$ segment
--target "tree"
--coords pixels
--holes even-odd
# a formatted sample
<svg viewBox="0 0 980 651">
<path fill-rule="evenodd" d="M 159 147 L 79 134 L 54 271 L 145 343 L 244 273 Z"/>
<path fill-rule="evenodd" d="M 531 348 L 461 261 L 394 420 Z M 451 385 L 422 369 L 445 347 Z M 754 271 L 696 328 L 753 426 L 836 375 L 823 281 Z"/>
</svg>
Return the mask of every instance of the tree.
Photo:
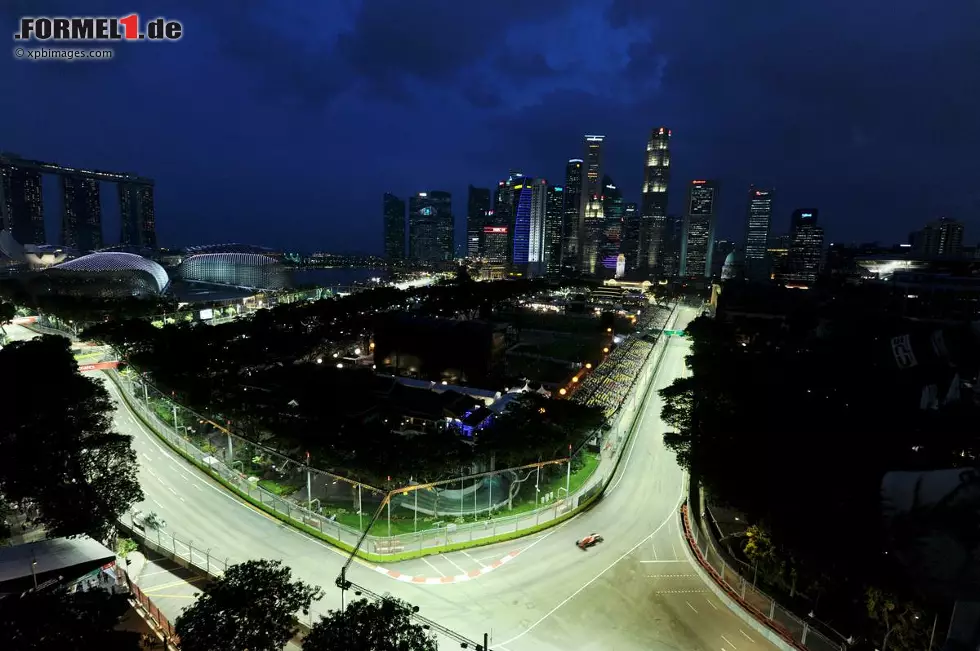
<svg viewBox="0 0 980 651">
<path fill-rule="evenodd" d="M 510 403 L 504 412 L 495 418 L 492 425 L 481 432 L 477 444 L 477 450 L 485 456 L 495 454 L 498 462 L 510 467 L 514 467 L 542 460 L 550 460 L 568 456 L 570 446 L 576 449 L 590 433 L 594 433 L 605 421 L 602 409 L 583 405 L 570 400 L 551 399 L 534 392 L 525 392 Z"/>
<path fill-rule="evenodd" d="M 106 651 L 138 651 L 140 637 L 138 633 L 113 630 L 130 607 L 124 595 L 109 595 L 100 589 L 70 593 L 60 586 L 39 592 L 30 591 L 22 595 L 12 594 L 0 598 L 0 648 L 37 651 L 62 651 L 66 649 L 98 649 Z"/>
<path fill-rule="evenodd" d="M 115 520 L 143 497 L 136 476 L 137 462 L 130 438 L 112 431 L 111 420 L 114 409 L 105 388 L 94 380 L 80 374 L 66 337 L 44 336 L 33 340 L 13 342 L 0 351 L 0 395 L 4 395 L 3 420 L 4 436 L 0 437 L 0 495 L 10 504 L 30 503 L 35 523 L 44 526 L 51 537 L 85 534 L 104 540 L 113 529 Z"/>
<path fill-rule="evenodd" d="M 5 333 L 3 326 L 12 321 L 16 314 L 16 307 L 11 303 L 0 302 L 0 333 Z"/>
<path fill-rule="evenodd" d="M 181 651 L 280 651 L 298 630 L 297 612 L 308 614 L 311 603 L 323 596 L 319 588 L 291 578 L 291 570 L 279 561 L 259 560 L 245 562 L 228 567 L 225 574 L 208 585 L 195 603 L 181 614 L 176 621 L 176 630 L 181 640 Z"/>
<path fill-rule="evenodd" d="M 411 621 L 413 610 L 408 603 L 386 596 L 381 602 L 374 602 L 364 599 L 351 602 L 344 611 L 332 611 L 315 623 L 303 643 L 303 651 L 437 651 L 438 647 L 435 636 L 427 632 L 422 626 Z"/>
<path fill-rule="evenodd" d="M 881 643 L 880 650 L 897 649 L 904 651 L 916 651 L 927 647 L 927 623 L 918 609 L 910 602 L 902 600 L 895 595 L 873 586 L 866 589 L 866 604 L 869 618 L 878 624 L 876 633 L 881 637 L 873 640 L 877 649 L 879 638 Z"/>
</svg>

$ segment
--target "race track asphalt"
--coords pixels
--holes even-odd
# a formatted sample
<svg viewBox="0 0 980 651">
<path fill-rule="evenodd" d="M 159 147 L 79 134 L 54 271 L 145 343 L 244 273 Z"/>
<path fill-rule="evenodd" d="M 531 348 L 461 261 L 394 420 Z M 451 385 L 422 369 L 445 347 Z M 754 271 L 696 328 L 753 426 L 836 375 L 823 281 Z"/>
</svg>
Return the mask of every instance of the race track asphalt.
<svg viewBox="0 0 980 651">
<path fill-rule="evenodd" d="M 663 444 L 660 396 L 650 391 L 628 450 L 606 494 L 594 507 L 563 524 L 529 538 L 385 566 L 407 575 L 452 576 L 478 569 L 515 552 L 520 552 L 505 564 L 468 582 L 420 585 L 396 580 L 357 560 L 347 574 L 350 580 L 375 592 L 392 594 L 420 607 L 420 614 L 479 643 L 489 632 L 491 649 L 506 651 L 612 650 L 769 651 L 776 648 L 745 624 L 708 590 L 684 555 L 678 515 L 685 485 L 683 473 Z M 341 596 L 334 582 L 347 555 L 241 502 L 167 448 L 129 410 L 110 381 L 104 381 L 117 406 L 114 423 L 119 432 L 131 435 L 140 461 L 139 477 L 147 499 L 136 508 L 156 513 L 166 524 L 161 534 L 165 541 L 171 532 L 218 563 L 260 558 L 282 559 L 303 580 L 323 586 L 327 596 L 314 606 L 314 615 L 339 608 Z M 691 346 L 686 338 L 670 338 L 653 386 L 659 390 L 688 372 L 684 362 Z M 583 553 L 574 542 L 592 532 L 602 533 L 605 542 Z M 697 311 L 683 308 L 673 329 L 683 329 Z M 440 649 L 459 648 L 454 642 L 440 640 Z"/>
</svg>

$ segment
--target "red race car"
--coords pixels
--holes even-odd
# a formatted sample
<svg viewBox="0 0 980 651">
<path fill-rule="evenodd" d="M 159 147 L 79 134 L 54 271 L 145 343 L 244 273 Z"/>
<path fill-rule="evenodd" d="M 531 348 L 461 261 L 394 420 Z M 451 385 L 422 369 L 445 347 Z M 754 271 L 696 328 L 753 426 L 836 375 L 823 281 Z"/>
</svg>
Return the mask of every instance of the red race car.
<svg viewBox="0 0 980 651">
<path fill-rule="evenodd" d="M 604 542 L 602 536 L 596 533 L 593 533 L 576 542 L 576 544 L 581 550 L 586 550 L 595 545 L 599 543 Z"/>
</svg>

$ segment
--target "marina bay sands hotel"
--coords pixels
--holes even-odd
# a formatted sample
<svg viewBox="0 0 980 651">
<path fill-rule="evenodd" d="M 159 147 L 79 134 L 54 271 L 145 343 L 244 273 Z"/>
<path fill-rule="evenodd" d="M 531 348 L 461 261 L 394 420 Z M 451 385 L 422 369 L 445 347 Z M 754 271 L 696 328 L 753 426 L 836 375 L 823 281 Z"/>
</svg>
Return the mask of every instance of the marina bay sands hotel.
<svg viewBox="0 0 980 651">
<path fill-rule="evenodd" d="M 0 152 L 0 228 L 7 230 L 19 244 L 46 244 L 42 183 L 45 174 L 59 177 L 62 200 L 61 245 L 83 251 L 103 249 L 101 190 L 101 182 L 116 183 L 121 216 L 121 233 L 119 243 L 125 245 L 154 248 L 156 244 L 153 180 L 128 174 L 68 167 L 56 164 L 24 159 L 14 154 Z"/>
</svg>

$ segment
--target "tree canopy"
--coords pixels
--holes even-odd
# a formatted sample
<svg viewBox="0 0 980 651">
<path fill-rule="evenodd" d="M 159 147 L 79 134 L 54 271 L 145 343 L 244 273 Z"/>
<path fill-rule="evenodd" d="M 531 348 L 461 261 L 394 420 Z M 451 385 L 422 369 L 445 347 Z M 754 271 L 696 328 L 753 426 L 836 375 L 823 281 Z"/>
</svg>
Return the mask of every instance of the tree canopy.
<svg viewBox="0 0 980 651">
<path fill-rule="evenodd" d="M 322 596 L 320 589 L 298 580 L 292 580 L 291 570 L 278 561 L 266 560 L 253 560 L 228 567 L 225 573 L 207 586 L 194 604 L 185 610 L 176 620 L 176 629 L 183 651 L 280 651 L 298 630 L 297 612 L 308 614 L 311 603 Z"/>
<path fill-rule="evenodd" d="M 113 432 L 111 424 L 113 408 L 105 388 L 94 380 L 80 374 L 67 339 L 56 336 L 44 336 L 33 340 L 13 342 L 0 350 L 0 395 L 4 396 L 2 432 L 0 439 L 0 496 L 10 504 L 29 503 L 33 508 L 26 511 L 36 514 L 34 522 L 44 526 L 51 537 L 86 534 L 98 539 L 106 539 L 118 517 L 143 497 L 136 475 L 137 463 L 130 437 Z"/>
<path fill-rule="evenodd" d="M 71 593 L 60 587 L 37 592 L 31 591 L 22 595 L 12 594 L 0 597 L 0 649 L 35 651 L 63 651 L 69 649 L 98 649 L 106 651 L 138 651 L 140 638 L 138 633 L 113 630 L 130 607 L 124 595 L 111 595 L 101 590 L 80 591 Z"/>
<path fill-rule="evenodd" d="M 379 602 L 362 599 L 349 603 L 344 611 L 332 611 L 315 623 L 303 642 L 303 651 L 437 651 L 438 645 L 434 635 L 426 631 L 422 626 L 411 621 L 412 607 L 407 603 L 391 597 L 387 597 Z"/>
<path fill-rule="evenodd" d="M 678 461 L 705 489 L 713 503 L 739 509 L 755 525 L 742 540 L 745 553 L 763 576 L 785 585 L 788 594 L 799 588 L 816 595 L 842 628 L 867 626 L 868 586 L 890 598 L 900 612 L 912 612 L 916 594 L 910 594 L 885 551 L 879 496 L 882 475 L 891 470 L 955 467 L 964 463 L 960 453 L 974 444 L 960 435 L 979 412 L 970 398 L 946 402 L 936 409 L 920 409 L 923 386 L 937 382 L 943 395 L 960 367 L 966 379 L 977 371 L 977 348 L 965 327 L 946 327 L 945 342 L 957 351 L 950 359 L 928 360 L 929 344 L 919 348 L 919 364 L 912 370 L 899 367 L 892 353 L 893 337 L 908 333 L 929 335 L 934 328 L 858 312 L 825 319 L 798 310 L 784 320 L 734 323 L 700 316 L 688 326 L 693 348 L 687 362 L 693 373 L 659 392 L 664 400 L 662 419 L 672 430 L 665 434 L 665 445 L 676 453 Z M 916 637 L 910 626 L 890 642 Z M 884 622 L 885 611 L 877 608 L 877 620 Z"/>
<path fill-rule="evenodd" d="M 503 413 L 497 416 L 492 425 L 480 433 L 477 449 L 486 455 L 495 454 L 499 463 L 513 467 L 544 460 L 566 457 L 583 442 L 588 435 L 598 429 L 605 420 L 601 408 L 586 406 L 570 400 L 556 400 L 545 397 L 535 392 L 525 392 L 511 402 Z"/>
</svg>

